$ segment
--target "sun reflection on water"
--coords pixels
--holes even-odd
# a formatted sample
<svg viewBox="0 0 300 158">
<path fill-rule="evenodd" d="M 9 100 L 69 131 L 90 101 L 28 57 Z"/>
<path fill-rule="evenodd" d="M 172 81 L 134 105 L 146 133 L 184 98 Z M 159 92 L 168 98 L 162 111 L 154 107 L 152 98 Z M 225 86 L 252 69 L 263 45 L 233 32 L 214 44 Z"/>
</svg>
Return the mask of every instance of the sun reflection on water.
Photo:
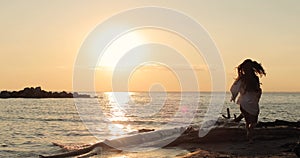
<svg viewBox="0 0 300 158">
<path fill-rule="evenodd" d="M 107 98 L 109 101 L 109 107 L 108 105 L 109 111 L 108 118 L 107 118 L 110 122 L 109 126 L 108 124 L 108 129 L 113 138 L 125 135 L 126 133 L 133 132 L 134 130 L 128 122 L 129 121 L 130 121 L 128 117 L 126 117 L 126 112 L 125 107 L 128 106 L 128 103 L 130 99 L 130 95 L 132 94 L 125 92 L 106 92 L 105 94 Z"/>
</svg>

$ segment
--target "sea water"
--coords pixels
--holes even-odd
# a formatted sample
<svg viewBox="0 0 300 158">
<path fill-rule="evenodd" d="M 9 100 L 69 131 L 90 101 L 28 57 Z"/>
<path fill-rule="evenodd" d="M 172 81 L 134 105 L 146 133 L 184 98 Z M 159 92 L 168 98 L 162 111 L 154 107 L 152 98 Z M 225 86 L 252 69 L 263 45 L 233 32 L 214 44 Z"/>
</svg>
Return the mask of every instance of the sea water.
<svg viewBox="0 0 300 158">
<path fill-rule="evenodd" d="M 40 154 L 48 154 L 61 152 L 60 148 L 51 144 L 52 142 L 68 144 L 69 143 L 94 143 L 101 140 L 110 139 L 126 135 L 130 135 L 141 129 L 153 129 L 157 130 L 171 128 L 179 126 L 190 125 L 196 126 L 201 124 L 207 114 L 207 110 L 210 105 L 212 93 L 159 93 L 159 92 L 151 94 L 138 92 L 131 92 L 118 99 L 113 97 L 113 93 L 98 93 L 96 98 L 82 98 L 79 103 L 89 104 L 93 104 L 93 106 L 87 106 L 87 108 L 94 108 L 89 111 L 101 113 L 101 117 L 97 119 L 90 118 L 88 120 L 81 117 L 80 114 L 84 114 L 80 108 L 76 107 L 77 101 L 69 98 L 53 99 L 0 99 L 0 157 L 36 157 Z M 263 93 L 260 103 L 260 110 L 259 121 L 273 121 L 276 119 L 291 121 L 300 121 L 300 93 Z M 221 107 L 220 111 L 217 111 L 218 115 L 226 114 L 226 108 L 230 108 L 231 114 L 239 114 L 239 106 L 229 101 L 231 95 L 227 93 L 223 104 L 216 106 Z M 159 154 L 169 155 L 175 152 L 168 150 L 161 150 Z M 178 111 L 188 112 L 188 115 L 177 115 Z M 118 94 L 122 96 L 124 92 Z M 134 156 L 129 154 L 129 157 Z"/>
</svg>

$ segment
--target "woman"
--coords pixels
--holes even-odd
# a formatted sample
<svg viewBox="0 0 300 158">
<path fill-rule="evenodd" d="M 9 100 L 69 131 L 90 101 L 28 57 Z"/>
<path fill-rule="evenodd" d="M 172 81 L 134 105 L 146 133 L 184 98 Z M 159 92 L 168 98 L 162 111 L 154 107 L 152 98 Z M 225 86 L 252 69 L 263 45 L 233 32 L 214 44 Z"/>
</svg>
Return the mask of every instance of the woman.
<svg viewBox="0 0 300 158">
<path fill-rule="evenodd" d="M 261 96 L 262 92 L 260 85 L 259 77 L 256 75 L 266 75 L 264 68 L 260 64 L 255 61 L 253 61 L 250 59 L 246 59 L 243 63 L 239 65 L 237 69 L 238 71 L 238 76 L 234 83 L 233 84 L 230 90 L 232 95 L 231 100 L 231 101 L 235 102 L 237 96 L 239 93 L 239 97 L 236 103 L 240 105 L 241 114 L 242 113 L 245 119 L 246 123 L 247 136 L 250 142 L 252 142 L 253 132 L 253 130 L 257 123 L 259 111 L 259 100 Z"/>
</svg>

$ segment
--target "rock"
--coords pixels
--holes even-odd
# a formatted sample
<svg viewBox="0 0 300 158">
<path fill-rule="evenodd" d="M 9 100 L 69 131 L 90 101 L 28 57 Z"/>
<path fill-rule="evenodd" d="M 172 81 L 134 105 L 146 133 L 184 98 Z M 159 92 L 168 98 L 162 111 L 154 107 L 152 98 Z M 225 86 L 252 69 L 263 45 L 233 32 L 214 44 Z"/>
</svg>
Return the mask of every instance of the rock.
<svg viewBox="0 0 300 158">
<path fill-rule="evenodd" d="M 27 87 L 23 89 L 24 90 L 10 92 L 8 91 L 2 91 L 0 94 L 0 98 L 73 98 L 73 96 L 77 98 L 90 98 L 90 95 L 74 93 L 74 95 L 65 91 L 61 92 L 52 92 L 50 91 L 48 92 L 41 89 L 43 88 L 39 87 Z"/>
<path fill-rule="evenodd" d="M 140 129 L 139 128 L 138 133 L 142 133 L 146 132 L 155 131 L 155 129 Z"/>
<path fill-rule="evenodd" d="M 11 97 L 11 94 L 7 91 L 2 91 L 0 94 L 0 98 L 7 98 Z"/>
</svg>

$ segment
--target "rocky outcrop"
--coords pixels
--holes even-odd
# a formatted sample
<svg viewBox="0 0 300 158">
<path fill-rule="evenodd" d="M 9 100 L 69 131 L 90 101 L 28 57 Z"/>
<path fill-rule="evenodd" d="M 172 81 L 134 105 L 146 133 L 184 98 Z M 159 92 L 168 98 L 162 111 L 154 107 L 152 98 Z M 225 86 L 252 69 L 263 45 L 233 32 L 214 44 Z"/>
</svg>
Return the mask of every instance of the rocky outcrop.
<svg viewBox="0 0 300 158">
<path fill-rule="evenodd" d="M 72 97 L 81 98 L 90 98 L 90 95 L 82 94 L 78 94 L 77 92 L 73 93 L 75 94 L 64 91 L 60 92 L 58 92 L 46 91 L 41 89 L 41 87 L 27 87 L 22 90 L 18 91 L 11 91 L 13 92 L 7 91 L 1 91 L 0 94 L 0 98 L 74 98 Z"/>
</svg>

